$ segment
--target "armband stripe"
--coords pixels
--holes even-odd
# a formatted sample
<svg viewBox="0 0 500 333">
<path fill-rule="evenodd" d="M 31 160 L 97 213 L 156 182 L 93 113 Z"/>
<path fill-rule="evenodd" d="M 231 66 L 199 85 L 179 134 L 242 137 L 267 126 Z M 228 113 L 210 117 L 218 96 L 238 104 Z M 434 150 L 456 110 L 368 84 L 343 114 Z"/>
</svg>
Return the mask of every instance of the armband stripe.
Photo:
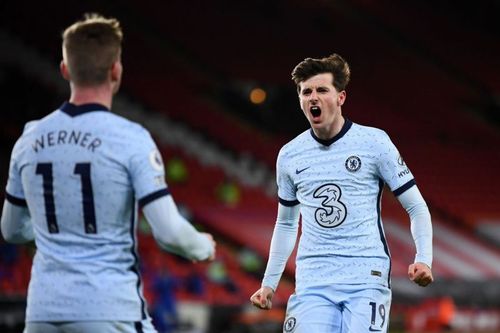
<svg viewBox="0 0 500 333">
<path fill-rule="evenodd" d="M 297 200 L 289 201 L 291 200 L 285 200 L 281 198 L 279 198 L 279 203 L 283 205 L 288 207 L 292 207 L 298 205 L 300 202 Z"/>
<path fill-rule="evenodd" d="M 6 197 L 7 201 L 8 201 L 12 204 L 18 206 L 27 207 L 27 203 L 25 199 L 20 198 L 13 196 L 6 192 Z"/>
<path fill-rule="evenodd" d="M 409 189 L 413 186 L 416 185 L 415 179 L 412 179 L 400 187 L 393 191 L 394 195 L 397 196 L 401 195 L 403 193 Z"/>
<path fill-rule="evenodd" d="M 168 195 L 170 195 L 170 192 L 168 188 L 164 188 L 164 189 L 159 190 L 145 196 L 138 200 L 140 208 L 145 206 L 151 202 L 161 197 Z"/>
</svg>

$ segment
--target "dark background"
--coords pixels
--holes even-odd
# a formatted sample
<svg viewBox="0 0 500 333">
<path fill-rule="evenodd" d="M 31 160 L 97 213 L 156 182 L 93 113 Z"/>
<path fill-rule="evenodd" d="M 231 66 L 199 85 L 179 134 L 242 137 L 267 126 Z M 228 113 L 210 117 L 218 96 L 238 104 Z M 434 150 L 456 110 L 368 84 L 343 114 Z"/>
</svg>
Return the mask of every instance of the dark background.
<svg viewBox="0 0 500 333">
<path fill-rule="evenodd" d="M 491 233 L 481 234 L 484 224 L 492 222 L 497 233 L 500 225 L 500 149 L 500 26 L 498 22 L 500 7 L 497 1 L 458 2 L 452 1 L 372 1 L 368 0 L 254 1 L 86 1 L 41 1 L 0 2 L 0 31 L 34 49 L 39 55 L 53 64 L 48 72 L 56 73 L 61 57 L 61 32 L 86 12 L 97 12 L 120 19 L 124 31 L 122 96 L 144 107 L 146 116 L 161 115 L 193 130 L 206 141 L 233 157 L 249 156 L 273 172 L 276 155 L 281 145 L 309 127 L 299 107 L 297 96 L 290 74 L 295 65 L 306 57 L 323 57 L 335 52 L 340 54 L 350 63 L 352 75 L 342 113 L 353 121 L 386 130 L 398 147 L 416 178 L 433 216 L 445 225 L 498 253 L 498 245 Z M 61 90 L 50 80 L 40 80 L 39 70 L 27 58 L 11 49 L 2 49 L 0 58 L 1 124 L 0 178 L 2 186 L 6 183 L 10 152 L 26 121 L 43 117 L 68 99 L 68 90 Z M 452 274 L 440 285 L 466 306 L 481 304 L 498 310 L 498 275 L 491 275 L 486 280 L 470 281 L 462 276 Z M 205 202 L 192 201 L 193 193 L 189 184 L 172 185 L 176 199 L 192 210 L 200 225 L 216 233 L 220 240 L 238 248 L 246 245 L 241 236 L 226 233 L 207 217 L 197 213 Z M 240 183 L 243 199 L 231 212 L 240 210 L 248 216 L 248 209 L 240 206 L 249 202 L 274 209 L 275 203 L 260 191 L 248 190 Z M 256 105 L 248 101 L 248 93 L 257 86 L 268 92 L 264 104 Z M 175 148 L 166 147 L 163 153 L 184 155 Z M 386 212 L 400 216 L 390 200 Z M 192 175 L 207 171 L 194 163 Z M 221 170 L 212 171 L 222 179 L 226 179 Z M 396 294 L 396 300 L 406 300 L 406 295 Z M 269 222 L 275 217 L 270 213 Z"/>
</svg>

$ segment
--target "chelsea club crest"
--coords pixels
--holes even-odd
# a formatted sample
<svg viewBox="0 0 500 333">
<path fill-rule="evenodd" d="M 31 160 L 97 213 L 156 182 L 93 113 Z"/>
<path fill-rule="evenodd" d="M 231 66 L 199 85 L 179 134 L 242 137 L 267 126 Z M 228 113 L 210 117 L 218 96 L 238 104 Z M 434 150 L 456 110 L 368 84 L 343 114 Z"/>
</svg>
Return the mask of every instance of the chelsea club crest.
<svg viewBox="0 0 500 333">
<path fill-rule="evenodd" d="M 357 156 L 349 156 L 345 162 L 345 165 L 346 169 L 350 172 L 354 172 L 358 171 L 361 167 L 361 163 L 362 165 L 360 158 Z"/>
<path fill-rule="evenodd" d="M 284 326 L 284 332 L 292 332 L 294 329 L 296 325 L 296 318 L 294 317 L 290 317 L 285 321 Z"/>
</svg>

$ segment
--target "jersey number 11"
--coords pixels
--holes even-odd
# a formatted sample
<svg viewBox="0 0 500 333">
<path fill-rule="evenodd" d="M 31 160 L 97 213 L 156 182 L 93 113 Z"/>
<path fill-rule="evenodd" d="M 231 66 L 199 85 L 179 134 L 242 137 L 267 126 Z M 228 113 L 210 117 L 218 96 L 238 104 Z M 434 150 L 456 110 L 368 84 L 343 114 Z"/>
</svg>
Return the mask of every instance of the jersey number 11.
<svg viewBox="0 0 500 333">
<path fill-rule="evenodd" d="M 82 196 L 84 224 L 85 233 L 92 234 L 97 233 L 94 200 L 91 179 L 91 163 L 76 163 L 73 174 L 80 175 Z M 36 169 L 36 174 L 41 175 L 43 179 L 43 193 L 48 229 L 50 233 L 59 233 L 59 228 L 57 223 L 55 205 L 54 196 L 52 163 L 38 163 Z"/>
</svg>

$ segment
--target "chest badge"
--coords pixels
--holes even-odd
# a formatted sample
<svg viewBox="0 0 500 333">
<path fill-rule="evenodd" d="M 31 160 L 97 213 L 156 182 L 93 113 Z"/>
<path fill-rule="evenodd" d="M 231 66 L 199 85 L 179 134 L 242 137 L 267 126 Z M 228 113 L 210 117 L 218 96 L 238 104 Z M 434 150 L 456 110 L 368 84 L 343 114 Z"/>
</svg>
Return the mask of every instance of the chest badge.
<svg viewBox="0 0 500 333">
<path fill-rule="evenodd" d="M 345 166 L 348 171 L 351 172 L 356 172 L 360 169 L 362 164 L 360 158 L 357 156 L 353 156 L 355 155 L 348 157 L 345 162 Z"/>
</svg>

